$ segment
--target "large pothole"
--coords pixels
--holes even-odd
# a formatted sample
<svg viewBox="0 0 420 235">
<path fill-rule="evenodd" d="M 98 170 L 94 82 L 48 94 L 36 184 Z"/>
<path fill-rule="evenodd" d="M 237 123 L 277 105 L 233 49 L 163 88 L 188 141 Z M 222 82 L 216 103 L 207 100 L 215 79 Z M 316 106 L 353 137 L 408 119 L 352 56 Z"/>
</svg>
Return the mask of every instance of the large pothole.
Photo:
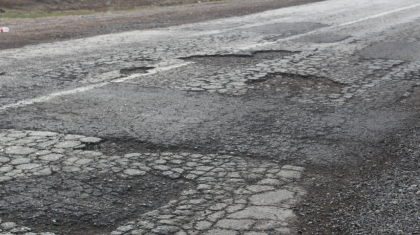
<svg viewBox="0 0 420 235">
<path fill-rule="evenodd" d="M 48 231 L 71 235 L 85 231 L 84 234 L 97 234 L 111 231 L 119 225 L 144 213 L 155 209 L 166 204 L 172 199 L 178 198 L 181 191 L 188 187 L 186 183 L 180 181 L 176 182 L 165 178 L 151 175 L 140 176 L 129 178 L 122 178 L 115 174 L 97 174 L 58 173 L 49 176 L 11 181 L 1 185 L 0 216 L 3 220 L 12 221 L 30 228 L 36 232 Z"/>
</svg>

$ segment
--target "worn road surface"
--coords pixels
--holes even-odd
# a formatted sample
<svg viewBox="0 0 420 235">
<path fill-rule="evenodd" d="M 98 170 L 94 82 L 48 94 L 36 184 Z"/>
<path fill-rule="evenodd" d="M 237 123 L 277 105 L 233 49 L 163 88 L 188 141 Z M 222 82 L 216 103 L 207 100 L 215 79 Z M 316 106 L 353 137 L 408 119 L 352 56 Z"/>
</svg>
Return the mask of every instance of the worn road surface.
<svg viewBox="0 0 420 235">
<path fill-rule="evenodd" d="M 350 1 L 330 0 L 241 16 L 150 30 L 132 31 L 30 46 L 0 51 L 0 204 L 1 234 L 167 234 L 252 235 L 275 234 L 418 234 L 420 215 L 418 211 L 420 192 L 419 162 L 420 40 L 420 3 L 416 0 L 356 0 Z"/>
</svg>

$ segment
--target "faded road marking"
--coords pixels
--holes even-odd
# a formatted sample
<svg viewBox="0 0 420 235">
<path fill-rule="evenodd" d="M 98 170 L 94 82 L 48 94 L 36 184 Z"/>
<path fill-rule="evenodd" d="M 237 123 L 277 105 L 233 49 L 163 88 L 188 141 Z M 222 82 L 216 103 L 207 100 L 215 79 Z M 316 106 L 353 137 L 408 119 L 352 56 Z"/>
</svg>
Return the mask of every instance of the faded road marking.
<svg viewBox="0 0 420 235">
<path fill-rule="evenodd" d="M 333 29 L 350 25 L 377 18 L 394 13 L 415 8 L 420 6 L 420 4 L 416 4 L 408 6 L 389 11 L 362 18 L 357 20 L 350 21 L 340 24 L 327 27 L 318 29 L 304 33 L 295 35 L 277 40 L 272 42 L 266 42 L 245 47 L 239 48 L 241 50 L 248 50 L 254 48 L 272 44 L 279 43 L 279 42 L 292 40 L 311 35 L 326 31 Z"/>
<path fill-rule="evenodd" d="M 54 98 L 62 96 L 85 92 L 94 89 L 102 87 L 108 85 L 112 83 L 119 83 L 140 77 L 158 73 L 164 71 L 170 70 L 176 68 L 182 67 L 192 63 L 193 62 L 187 62 L 185 63 L 177 64 L 164 67 L 158 67 L 149 71 L 148 73 L 136 74 L 131 75 L 127 77 L 120 78 L 112 81 L 99 83 L 83 87 L 77 88 L 72 90 L 62 91 L 43 96 L 36 98 L 24 100 L 11 104 L 5 105 L 0 107 L 0 112 L 12 108 L 17 108 L 27 106 L 32 104 L 37 103 L 45 102 Z"/>
</svg>

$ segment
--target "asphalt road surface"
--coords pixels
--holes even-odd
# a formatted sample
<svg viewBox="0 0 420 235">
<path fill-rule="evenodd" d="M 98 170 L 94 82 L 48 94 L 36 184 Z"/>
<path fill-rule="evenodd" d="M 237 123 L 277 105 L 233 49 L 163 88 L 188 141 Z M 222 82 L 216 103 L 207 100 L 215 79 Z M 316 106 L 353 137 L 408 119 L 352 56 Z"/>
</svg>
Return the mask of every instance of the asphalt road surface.
<svg viewBox="0 0 420 235">
<path fill-rule="evenodd" d="M 331 0 L 241 16 L 151 30 L 134 31 L 38 45 L 0 51 L 0 182 L 0 213 L 2 234 L 235 234 L 252 235 L 275 234 L 419 234 L 420 215 L 417 209 L 420 202 L 419 152 L 420 50 L 420 3 L 416 0 L 359 0 L 347 1 Z"/>
</svg>

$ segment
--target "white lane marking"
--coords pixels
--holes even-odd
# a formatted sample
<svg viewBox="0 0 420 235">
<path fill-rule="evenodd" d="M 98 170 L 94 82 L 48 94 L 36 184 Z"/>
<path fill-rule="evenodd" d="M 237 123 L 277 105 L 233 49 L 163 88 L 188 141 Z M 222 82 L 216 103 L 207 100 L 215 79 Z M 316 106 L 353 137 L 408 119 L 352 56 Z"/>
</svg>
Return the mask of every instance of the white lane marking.
<svg viewBox="0 0 420 235">
<path fill-rule="evenodd" d="M 110 83 L 108 82 L 102 82 L 104 83 L 100 83 L 83 87 L 78 88 L 71 90 L 58 92 L 32 99 L 23 100 L 13 104 L 5 105 L 0 107 L 0 111 L 3 111 L 10 108 L 16 108 L 25 106 L 33 104 L 47 101 L 56 97 L 84 92 L 90 90 L 104 86 Z"/>
<path fill-rule="evenodd" d="M 25 106 L 30 105 L 35 103 L 44 102 L 53 98 L 61 96 L 66 95 L 74 94 L 94 89 L 110 84 L 111 82 L 120 83 L 128 80 L 137 78 L 142 76 L 146 76 L 151 74 L 155 74 L 161 71 L 164 71 L 180 67 L 185 66 L 192 62 L 185 63 L 158 68 L 156 68 L 144 74 L 135 74 L 109 82 L 105 82 L 79 88 L 72 90 L 59 92 L 37 98 L 20 101 L 16 103 L 2 106 L 0 108 L 0 112 L 10 108 L 16 108 Z M 295 35 L 272 42 L 269 42 L 246 47 L 239 49 L 244 50 L 262 46 L 277 43 L 283 41 L 291 40 L 306 36 L 328 30 L 353 24 L 372 19 L 398 12 L 414 8 L 420 6 L 420 3 L 412 5 L 381 13 L 355 20 L 336 25 L 315 30 L 306 33 Z"/>
<path fill-rule="evenodd" d="M 106 82 L 99 83 L 83 87 L 77 88 L 72 90 L 62 91 L 43 96 L 36 98 L 19 101 L 19 102 L 2 106 L 0 107 L 0 111 L 4 111 L 11 108 L 17 108 L 22 107 L 36 103 L 39 103 L 47 101 L 57 97 L 74 94 L 84 92 L 111 84 L 112 83 L 119 83 L 140 77 L 158 73 L 158 72 L 170 70 L 176 68 L 183 67 L 194 62 L 185 62 L 187 63 L 176 64 L 164 67 L 158 67 L 149 71 L 143 74 L 135 74 L 125 77 Z"/>
<path fill-rule="evenodd" d="M 408 6 L 389 11 L 362 18 L 360 19 L 347 22 L 340 24 L 327 27 L 318 29 L 304 33 L 290 36 L 290 37 L 283 38 L 272 42 L 267 42 L 239 48 L 239 50 L 248 50 L 257 47 L 264 46 L 277 43 L 284 41 L 287 41 L 297 39 L 302 37 L 311 35 L 326 31 L 333 29 L 350 25 L 369 20 L 377 18 L 394 13 L 410 9 L 415 8 L 420 6 L 420 4 L 416 4 Z"/>
</svg>

